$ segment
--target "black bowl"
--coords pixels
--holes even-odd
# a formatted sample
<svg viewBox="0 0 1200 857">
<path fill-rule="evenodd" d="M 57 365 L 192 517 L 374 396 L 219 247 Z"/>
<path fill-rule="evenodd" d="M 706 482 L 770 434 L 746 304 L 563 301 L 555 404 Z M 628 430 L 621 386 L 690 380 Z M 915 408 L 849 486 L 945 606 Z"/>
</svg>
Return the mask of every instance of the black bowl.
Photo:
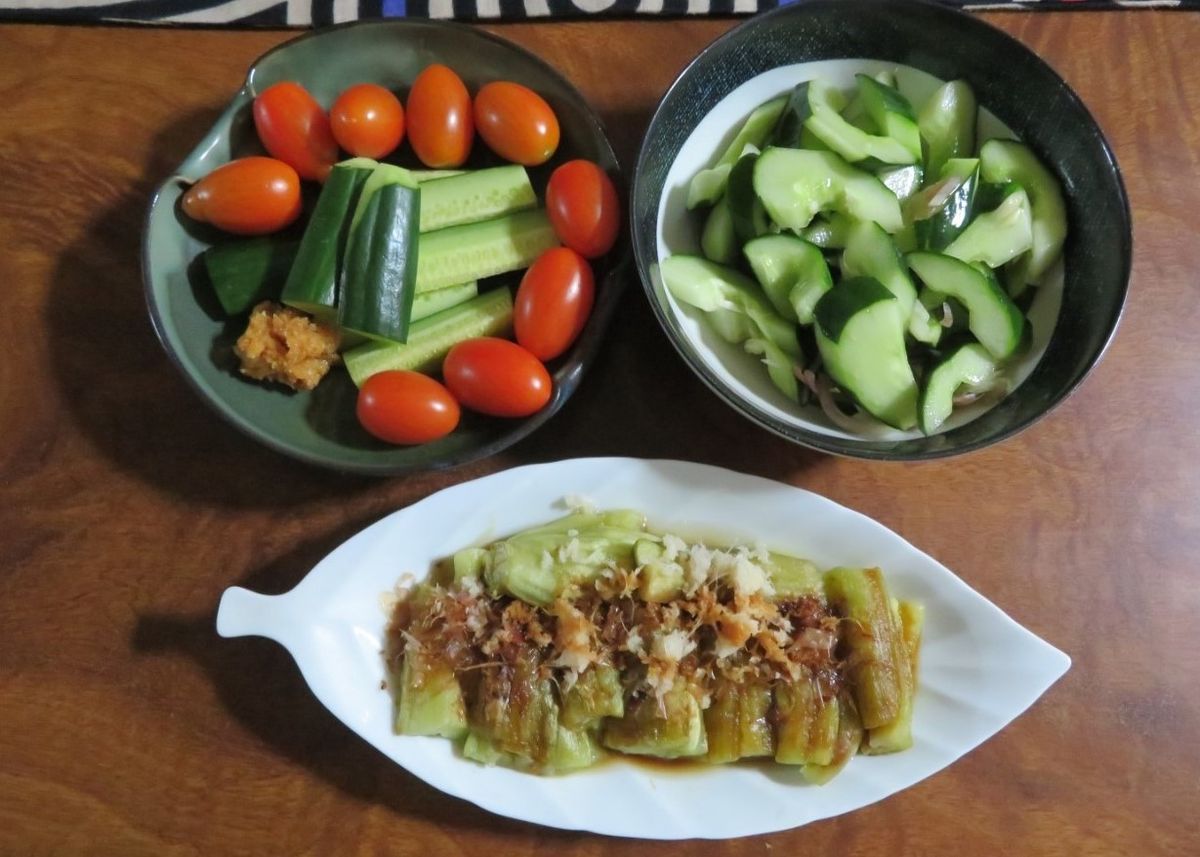
<svg viewBox="0 0 1200 857">
<path fill-rule="evenodd" d="M 652 307 L 675 347 L 703 381 L 731 406 L 761 426 L 797 443 L 827 452 L 870 459 L 913 460 L 942 457 L 979 449 L 1022 431 L 1067 397 L 1098 361 L 1115 332 L 1124 305 L 1131 266 L 1131 218 L 1125 189 L 1113 153 L 1094 119 L 1074 92 L 1046 63 L 1014 39 L 970 15 L 922 0 L 802 0 L 750 19 L 713 42 L 680 74 L 657 107 L 642 145 L 631 191 L 631 215 L 635 260 Z M 1013 130 L 1056 173 L 1066 198 L 1070 232 L 1064 249 L 1065 279 L 1061 309 L 1044 355 L 1028 378 L 996 406 L 973 421 L 938 435 L 899 440 L 849 439 L 826 434 L 761 407 L 712 370 L 682 326 L 653 270 L 659 259 L 657 217 L 670 168 L 694 128 L 722 98 L 747 81 L 774 68 L 803 62 L 851 58 L 873 59 L 910 66 L 944 80 L 964 78 L 972 85 L 980 104 Z"/>
</svg>

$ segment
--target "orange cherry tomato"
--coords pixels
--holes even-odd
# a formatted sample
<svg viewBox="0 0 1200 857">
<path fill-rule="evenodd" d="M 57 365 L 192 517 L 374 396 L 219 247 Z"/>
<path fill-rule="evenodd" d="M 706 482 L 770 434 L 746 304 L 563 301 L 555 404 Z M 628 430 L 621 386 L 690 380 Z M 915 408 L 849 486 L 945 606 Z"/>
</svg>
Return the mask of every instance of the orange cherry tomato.
<svg viewBox="0 0 1200 857">
<path fill-rule="evenodd" d="M 331 130 L 328 116 L 311 94 L 299 83 L 287 81 L 270 86 L 256 97 L 253 108 L 254 121 L 261 142 L 272 156 L 292 166 L 303 179 L 324 181 L 338 156 L 338 147 Z"/>
<path fill-rule="evenodd" d="M 352 86 L 341 93 L 330 110 L 330 122 L 333 136 L 342 149 L 355 156 L 379 159 L 388 155 L 401 143 L 404 133 L 404 111 L 399 99 L 389 90 L 376 84 L 364 83 Z"/>
<path fill-rule="evenodd" d="M 474 135 L 471 98 L 465 84 L 454 71 L 443 65 L 427 66 L 418 76 L 410 89 L 406 110 L 409 141 L 421 162 L 431 168 L 440 169 L 460 167 L 469 156 Z"/>
<path fill-rule="evenodd" d="M 256 156 L 232 161 L 216 169 L 192 186 L 182 197 L 181 206 L 185 214 L 196 221 L 208 223 L 224 231 L 240 235 L 264 235 L 280 230 L 294 222 L 301 212 L 300 180 L 295 170 L 281 161 L 271 158 Z"/>
<path fill-rule="evenodd" d="M 516 83 L 500 81 L 487 84 L 480 89 L 474 100 L 474 121 L 479 134 L 495 153 L 506 160 L 526 166 L 535 166 L 546 162 L 556 151 L 560 138 L 560 129 L 556 115 L 547 102 L 533 90 Z"/>
<path fill-rule="evenodd" d="M 588 259 L 597 258 L 610 250 L 616 241 L 620 225 L 619 201 L 614 185 L 605 172 L 595 163 L 584 160 L 573 160 L 559 166 L 552 174 L 547 185 L 546 198 L 547 214 L 558 236 L 562 242 Z"/>
<path fill-rule="evenodd" d="M 451 393 L 463 406 L 475 411 L 493 416 L 514 418 L 529 416 L 542 408 L 549 400 L 552 389 L 551 378 L 542 363 L 527 350 L 513 342 L 499 338 L 484 337 L 463 341 L 452 348 L 443 363 L 443 377 Z"/>
<path fill-rule="evenodd" d="M 516 295 L 514 311 L 514 326 L 517 342 L 541 361 L 551 360 L 563 354 L 580 334 L 590 314 L 594 300 L 594 277 L 589 263 L 575 251 L 566 247 L 557 247 L 544 252 L 525 273 Z"/>
<path fill-rule="evenodd" d="M 459 405 L 444 386 L 432 378 L 416 372 L 395 370 L 371 375 L 359 390 L 356 412 L 360 423 L 370 434 L 386 442 L 401 445 L 421 444 L 441 438 L 454 430 L 460 419 Z"/>
</svg>

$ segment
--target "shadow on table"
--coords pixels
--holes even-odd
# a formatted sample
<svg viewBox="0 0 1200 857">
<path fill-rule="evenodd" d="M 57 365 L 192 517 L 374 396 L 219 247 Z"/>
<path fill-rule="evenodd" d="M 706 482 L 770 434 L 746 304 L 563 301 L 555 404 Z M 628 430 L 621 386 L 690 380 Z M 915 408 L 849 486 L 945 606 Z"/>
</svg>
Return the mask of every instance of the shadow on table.
<svg viewBox="0 0 1200 857">
<path fill-rule="evenodd" d="M 311 693 L 289 654 L 275 642 L 252 638 L 224 640 L 216 636 L 214 615 L 145 615 L 139 618 L 130 646 L 137 655 L 191 658 L 205 670 L 227 712 L 274 753 L 308 769 L 316 777 L 356 801 L 378 804 L 398 815 L 449 828 L 487 829 L 489 833 L 516 836 L 529 835 L 534 829 L 539 840 L 561 839 L 564 843 L 578 834 L 549 830 L 495 816 L 464 801 L 444 795 L 395 764 L 337 720 Z M 321 558 L 366 523 L 359 520 L 324 538 L 311 540 L 240 581 L 238 585 L 273 595 L 289 590 Z"/>
<path fill-rule="evenodd" d="M 62 251 L 52 278 L 47 320 L 50 333 L 51 367 L 66 408 L 88 440 L 123 470 L 169 494 L 231 507 L 283 507 L 322 497 L 359 491 L 371 483 L 366 479 L 328 473 L 292 461 L 261 446 L 223 422 L 188 387 L 165 356 L 150 323 L 144 299 L 140 266 L 141 240 L 147 207 L 157 184 L 173 170 L 218 117 L 218 109 L 194 112 L 164 130 L 151 145 L 152 156 L 132 188 L 120 201 L 98 212 L 85 231 Z"/>
</svg>

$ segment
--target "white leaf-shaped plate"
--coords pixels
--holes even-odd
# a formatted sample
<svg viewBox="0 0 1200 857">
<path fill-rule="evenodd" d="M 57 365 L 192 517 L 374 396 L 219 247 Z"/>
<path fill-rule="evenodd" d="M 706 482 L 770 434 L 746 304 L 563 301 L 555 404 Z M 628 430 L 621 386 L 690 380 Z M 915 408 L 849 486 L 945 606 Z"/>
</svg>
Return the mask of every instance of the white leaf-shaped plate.
<svg viewBox="0 0 1200 857">
<path fill-rule="evenodd" d="M 694 463 L 600 457 L 521 467 L 448 488 L 363 530 L 329 555 L 291 592 L 271 598 L 233 587 L 223 594 L 216 625 L 221 636 L 261 635 L 277 641 L 291 652 L 313 692 L 336 716 L 389 757 L 436 788 L 498 814 L 553 827 L 651 839 L 728 838 L 790 828 L 866 806 L 934 774 L 994 734 L 1027 708 L 1070 667 L 1070 658 L 1020 626 L 944 567 L 881 525 L 815 494 L 768 480 Z M 637 508 L 657 527 L 738 539 L 810 558 L 821 566 L 882 566 L 897 597 L 924 601 L 927 611 L 912 750 L 889 756 L 855 758 L 828 786 L 805 786 L 794 769 L 770 765 L 703 767 L 676 774 L 618 759 L 578 773 L 548 779 L 462 759 L 447 739 L 397 736 L 392 729 L 393 702 L 385 689 L 381 648 L 387 618 L 380 600 L 405 572 L 423 578 L 435 560 L 465 546 L 482 543 L 564 514 L 563 497 L 583 496 L 600 508 Z"/>
</svg>

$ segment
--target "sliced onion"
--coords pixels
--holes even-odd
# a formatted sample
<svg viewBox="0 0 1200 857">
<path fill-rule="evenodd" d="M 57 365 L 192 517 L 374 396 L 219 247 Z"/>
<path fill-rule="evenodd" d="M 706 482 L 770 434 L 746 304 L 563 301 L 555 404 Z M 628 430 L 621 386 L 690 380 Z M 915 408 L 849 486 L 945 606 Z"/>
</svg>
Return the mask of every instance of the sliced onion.
<svg viewBox="0 0 1200 857">
<path fill-rule="evenodd" d="M 823 412 L 834 425 L 849 433 L 873 439 L 883 439 L 893 432 L 892 428 L 864 412 L 859 412 L 853 415 L 846 414 L 837 405 L 833 398 L 831 382 L 827 375 L 822 374 L 817 376 L 815 392 Z"/>
<path fill-rule="evenodd" d="M 965 182 L 962 177 L 950 176 L 925 189 L 909 199 L 905 206 L 906 220 L 915 221 L 929 219 L 939 211 L 950 197 Z"/>
</svg>

